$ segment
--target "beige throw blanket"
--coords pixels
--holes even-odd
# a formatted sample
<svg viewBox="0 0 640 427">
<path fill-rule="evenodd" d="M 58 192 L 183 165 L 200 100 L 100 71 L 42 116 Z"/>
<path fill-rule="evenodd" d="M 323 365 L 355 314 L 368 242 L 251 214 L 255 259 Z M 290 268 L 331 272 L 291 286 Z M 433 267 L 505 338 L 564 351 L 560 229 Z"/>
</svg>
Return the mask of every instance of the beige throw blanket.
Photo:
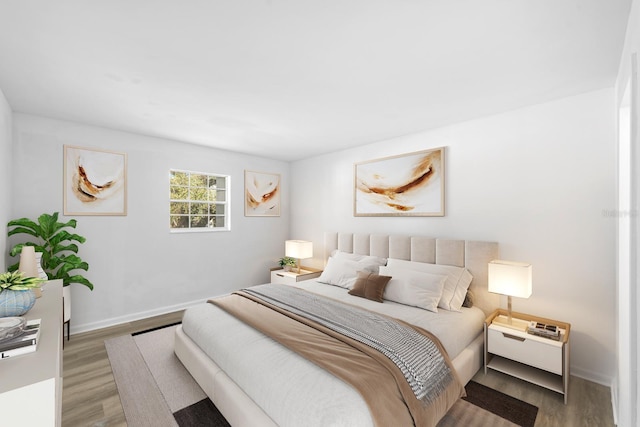
<svg viewBox="0 0 640 427">
<path fill-rule="evenodd" d="M 276 306 L 246 292 L 240 291 L 231 295 L 208 301 L 225 310 L 239 319 L 335 375 L 358 390 L 369 407 L 373 420 L 377 426 L 435 426 L 437 423 L 464 392 L 449 359 L 437 338 L 428 332 L 400 321 L 396 321 L 414 329 L 434 341 L 444 357 L 452 376 L 438 396 L 429 396 L 429 399 L 418 399 L 402 372 L 388 357 L 367 345 L 332 330 L 314 321 Z"/>
</svg>

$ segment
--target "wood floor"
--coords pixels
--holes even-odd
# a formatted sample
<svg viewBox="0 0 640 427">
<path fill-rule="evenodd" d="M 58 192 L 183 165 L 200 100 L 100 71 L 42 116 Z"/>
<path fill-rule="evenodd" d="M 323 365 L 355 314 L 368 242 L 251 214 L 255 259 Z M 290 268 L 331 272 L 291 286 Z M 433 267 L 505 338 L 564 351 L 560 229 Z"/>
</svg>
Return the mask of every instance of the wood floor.
<svg viewBox="0 0 640 427">
<path fill-rule="evenodd" d="M 473 380 L 538 407 L 539 411 L 536 420 L 535 427 L 549 427 L 553 426 L 568 427 L 584 427 L 588 426 L 601 427 L 614 427 L 610 388 L 573 376 L 570 380 L 567 406 L 565 405 L 563 396 L 559 394 L 529 383 L 495 371 L 489 370 L 486 375 L 482 369 L 474 376 Z"/>
<path fill-rule="evenodd" d="M 107 426 L 127 426 L 117 390 L 113 377 L 103 340 L 176 322 L 182 319 L 182 311 L 80 334 L 72 335 L 70 340 L 65 342 L 65 346 L 63 354 L 63 386 L 62 427 Z"/>
<path fill-rule="evenodd" d="M 73 335 L 70 341 L 65 341 L 64 353 L 62 427 L 82 427 L 127 426 L 104 345 L 103 340 L 172 323 L 181 320 L 182 312 L 168 314 L 86 333 Z M 486 376 L 481 370 L 473 380 L 537 406 L 539 410 L 535 426 L 540 427 L 556 426 L 569 427 L 574 426 L 578 427 L 595 426 L 601 427 L 614 426 L 609 388 L 575 377 L 571 377 L 568 404 L 564 406 L 562 396 L 555 393 L 497 372 L 489 372 Z"/>
</svg>

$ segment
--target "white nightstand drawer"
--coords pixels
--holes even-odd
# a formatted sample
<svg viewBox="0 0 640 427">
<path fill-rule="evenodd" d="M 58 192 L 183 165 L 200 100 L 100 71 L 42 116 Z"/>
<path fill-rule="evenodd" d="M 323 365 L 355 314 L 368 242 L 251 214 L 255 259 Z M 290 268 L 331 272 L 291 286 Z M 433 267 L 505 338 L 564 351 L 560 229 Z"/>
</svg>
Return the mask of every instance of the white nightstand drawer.
<svg viewBox="0 0 640 427">
<path fill-rule="evenodd" d="M 308 280 L 319 277 L 323 271 L 317 269 L 311 270 L 306 270 L 302 268 L 299 273 L 291 271 L 286 271 L 283 269 L 277 269 L 271 270 L 271 284 L 294 284 L 301 281 Z"/>
<path fill-rule="evenodd" d="M 283 270 L 277 270 L 275 271 L 271 271 L 271 284 L 295 284 L 297 280 L 295 275 L 292 275 L 292 273 L 286 272 Z"/>
<path fill-rule="evenodd" d="M 563 375 L 562 356 L 562 346 L 557 342 L 544 338 L 538 338 L 522 332 L 505 330 L 506 328 L 497 327 L 492 324 L 488 329 L 488 352 L 494 354 L 498 355 L 547 371 L 560 375 Z"/>
</svg>

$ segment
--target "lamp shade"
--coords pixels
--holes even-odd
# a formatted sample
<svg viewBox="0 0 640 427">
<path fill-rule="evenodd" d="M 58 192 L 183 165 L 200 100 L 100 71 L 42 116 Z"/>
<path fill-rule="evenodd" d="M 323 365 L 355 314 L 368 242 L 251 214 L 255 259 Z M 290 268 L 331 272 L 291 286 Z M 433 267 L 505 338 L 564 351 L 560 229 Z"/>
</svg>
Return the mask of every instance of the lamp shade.
<svg viewBox="0 0 640 427">
<path fill-rule="evenodd" d="M 493 260 L 488 265 L 488 291 L 505 295 L 523 298 L 528 298 L 532 293 L 532 265 L 528 263 L 506 261 L 502 260 Z"/>
<path fill-rule="evenodd" d="M 313 246 L 312 242 L 300 240 L 286 240 L 285 243 L 285 256 L 300 259 L 312 258 L 313 254 Z"/>
</svg>

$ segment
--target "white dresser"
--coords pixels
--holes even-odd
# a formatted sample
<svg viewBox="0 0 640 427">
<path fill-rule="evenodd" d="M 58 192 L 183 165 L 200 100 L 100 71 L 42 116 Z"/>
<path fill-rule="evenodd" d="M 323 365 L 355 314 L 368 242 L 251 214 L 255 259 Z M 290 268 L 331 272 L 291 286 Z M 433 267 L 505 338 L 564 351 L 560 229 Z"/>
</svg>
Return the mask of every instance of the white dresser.
<svg viewBox="0 0 640 427">
<path fill-rule="evenodd" d="M 2 417 L 0 424 L 10 426 L 61 426 L 62 390 L 62 280 L 48 281 L 44 286 L 42 296 L 25 316 L 28 319 L 42 319 L 39 343 L 35 352 L 0 360 L 0 413 Z"/>
</svg>

